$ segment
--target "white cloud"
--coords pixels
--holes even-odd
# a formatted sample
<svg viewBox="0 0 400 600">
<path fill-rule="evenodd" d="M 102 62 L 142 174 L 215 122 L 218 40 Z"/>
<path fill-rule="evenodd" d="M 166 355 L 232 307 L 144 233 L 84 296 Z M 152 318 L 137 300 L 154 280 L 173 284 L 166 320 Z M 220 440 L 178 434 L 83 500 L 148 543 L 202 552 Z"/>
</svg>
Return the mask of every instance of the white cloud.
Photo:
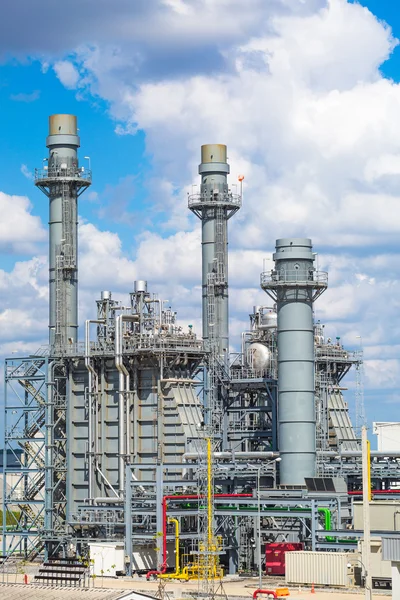
<svg viewBox="0 0 400 600">
<path fill-rule="evenodd" d="M 20 170 L 21 172 L 28 180 L 33 181 L 34 179 L 33 173 L 28 169 L 27 165 L 23 164 L 22 163 Z"/>
<path fill-rule="evenodd" d="M 46 239 L 46 232 L 39 218 L 31 214 L 32 206 L 28 198 L 23 196 L 10 195 L 0 192 L 0 212 L 2 216 L 0 223 L 0 250 L 7 252 L 30 253 L 34 251 L 35 243 L 42 242 Z"/>
<path fill-rule="evenodd" d="M 186 0 L 161 0 L 164 5 L 171 8 L 177 13 L 180 15 L 190 15 L 190 13 L 194 11 L 193 10 L 185 1 Z"/>
<path fill-rule="evenodd" d="M 17 262 L 10 273 L 0 269 L 0 332 L 1 342 L 7 349 L 15 343 L 18 350 L 28 342 L 32 344 L 36 342 L 36 347 L 46 339 L 48 320 L 48 284 L 47 257 L 36 257 L 30 260 Z"/>
<path fill-rule="evenodd" d="M 75 59 L 83 75 L 79 85 L 110 101 L 112 114 L 120 121 L 117 132 L 146 131 L 147 150 L 152 154 L 160 175 L 151 190 L 159 183 L 166 200 L 163 207 L 170 213 L 167 225 L 176 229 L 188 227 L 185 193 L 196 178 L 199 147 L 206 139 L 227 142 L 233 181 L 241 170 L 246 174 L 244 207 L 231 223 L 231 241 L 235 247 L 261 249 L 281 235 L 309 235 L 317 245 L 358 246 L 395 240 L 400 224 L 398 181 L 387 182 L 387 187 L 378 186 L 376 181 L 386 176 L 397 177 L 400 87 L 380 75 L 379 67 L 396 45 L 391 32 L 366 9 L 342 0 L 331 0 L 328 4 L 318 3 L 306 13 L 296 13 L 295 2 L 288 2 L 289 13 L 283 14 L 281 3 L 261 12 L 269 24 L 263 35 L 253 36 L 244 43 L 232 44 L 226 54 L 235 57 L 235 68 L 224 73 L 194 74 L 179 78 L 164 77 L 132 85 L 131 77 L 136 55 L 120 52 L 109 47 L 80 48 Z M 217 10 L 217 3 L 208 2 L 208 15 Z M 227 1 L 226 5 L 236 9 L 236 2 Z M 254 52 L 261 58 L 254 65 Z"/>
<path fill-rule="evenodd" d="M 53 66 L 55 72 L 58 78 L 63 85 L 69 89 L 76 89 L 79 79 L 79 73 L 76 67 L 71 62 L 66 60 L 57 61 Z"/>
</svg>

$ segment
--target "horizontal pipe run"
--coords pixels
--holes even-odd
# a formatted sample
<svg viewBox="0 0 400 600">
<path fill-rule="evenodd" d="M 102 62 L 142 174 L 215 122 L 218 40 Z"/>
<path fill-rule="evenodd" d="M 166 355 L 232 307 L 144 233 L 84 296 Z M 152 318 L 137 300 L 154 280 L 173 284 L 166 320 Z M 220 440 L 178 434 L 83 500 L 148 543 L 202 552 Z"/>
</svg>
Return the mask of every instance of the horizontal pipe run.
<svg viewBox="0 0 400 600">
<path fill-rule="evenodd" d="M 255 459 L 276 458 L 280 457 L 280 453 L 275 451 L 233 452 L 226 451 L 222 452 L 214 452 L 212 456 L 216 459 Z M 362 455 L 361 451 L 344 451 L 340 452 L 330 451 L 321 451 L 316 454 L 320 456 L 343 458 L 361 457 Z M 392 451 L 388 452 L 380 451 L 371 451 L 371 457 L 384 458 L 400 458 L 400 451 Z M 205 457 L 204 453 L 192 452 L 183 454 L 184 459 L 189 460 L 194 460 Z"/>
<path fill-rule="evenodd" d="M 255 459 L 278 458 L 279 456 L 279 452 L 267 451 L 241 452 L 243 451 L 236 452 L 225 451 L 223 452 L 213 452 L 213 459 L 233 459 L 231 460 L 239 459 Z M 184 459 L 189 460 L 194 460 L 205 457 L 205 453 L 201 452 L 190 452 L 184 454 Z"/>
<path fill-rule="evenodd" d="M 342 458 L 353 457 L 361 457 L 363 452 L 359 451 L 344 451 L 340 452 L 330 451 L 321 451 L 317 453 L 320 456 L 326 456 Z M 371 451 L 370 453 L 371 457 L 392 458 L 400 458 L 400 451 Z"/>
<path fill-rule="evenodd" d="M 98 497 L 93 499 L 95 506 L 99 503 L 106 504 L 121 504 L 125 503 L 123 498 L 111 497 Z"/>
</svg>

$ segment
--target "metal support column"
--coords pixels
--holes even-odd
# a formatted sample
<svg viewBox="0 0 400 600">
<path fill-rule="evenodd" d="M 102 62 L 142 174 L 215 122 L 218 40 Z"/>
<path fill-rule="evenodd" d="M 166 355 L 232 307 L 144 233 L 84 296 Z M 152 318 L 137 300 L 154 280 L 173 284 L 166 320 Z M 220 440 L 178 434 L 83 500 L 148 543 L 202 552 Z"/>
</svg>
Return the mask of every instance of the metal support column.
<svg viewBox="0 0 400 600">
<path fill-rule="evenodd" d="M 131 483 L 132 477 L 132 470 L 131 466 L 127 463 L 125 470 L 125 479 L 126 483 L 125 492 L 125 554 L 127 558 L 127 574 L 130 578 L 132 575 L 132 556 L 133 552 L 132 535 L 132 487 Z"/>
</svg>

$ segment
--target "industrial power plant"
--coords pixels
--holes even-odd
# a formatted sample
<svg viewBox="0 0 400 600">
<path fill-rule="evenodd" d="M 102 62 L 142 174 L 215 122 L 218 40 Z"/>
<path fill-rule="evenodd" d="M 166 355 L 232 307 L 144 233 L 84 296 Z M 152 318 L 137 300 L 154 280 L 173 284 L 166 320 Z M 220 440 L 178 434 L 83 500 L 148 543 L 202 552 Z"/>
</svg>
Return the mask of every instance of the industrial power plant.
<svg viewBox="0 0 400 600">
<path fill-rule="evenodd" d="M 259 593 L 274 576 L 291 585 L 363 586 L 367 594 L 375 587 L 390 587 L 400 564 L 390 553 L 400 539 L 400 450 L 370 450 L 363 411 L 362 350 L 344 347 L 340 338 L 330 339 L 323 323 L 315 320 L 314 310 L 328 286 L 328 273 L 319 271 L 311 238 L 266 239 L 265 253 L 273 253 L 274 268 L 261 273 L 259 284 L 265 292 L 265 305 L 249 307 L 249 324 L 234 352 L 230 348 L 229 310 L 228 225 L 242 206 L 242 196 L 228 181 L 227 146 L 209 143 L 201 147 L 199 191 L 188 195 L 188 208 L 201 222 L 202 264 L 197 275 L 202 289 L 202 336 L 179 324 L 177 313 L 153 291 L 145 273 L 126 290 L 125 301 L 116 300 L 111 289 L 100 290 L 90 318 L 78 329 L 78 199 L 92 183 L 92 172 L 79 164 L 77 117 L 59 113 L 49 117 L 48 158 L 44 167 L 35 171 L 35 185 L 49 199 L 49 343 L 30 356 L 15 355 L 5 360 L 2 562 L 19 559 L 40 565 L 35 580 L 42 584 L 79 584 L 86 569 L 101 569 L 98 556 L 107 557 L 109 575 L 159 581 L 197 581 L 201 597 L 215 597 L 226 576 L 255 576 Z M 354 403 L 357 423 L 351 423 L 348 401 Z M 346 377 L 352 372 L 353 389 L 346 393 Z M 328 582 L 323 579 L 327 572 L 337 573 Z"/>
</svg>

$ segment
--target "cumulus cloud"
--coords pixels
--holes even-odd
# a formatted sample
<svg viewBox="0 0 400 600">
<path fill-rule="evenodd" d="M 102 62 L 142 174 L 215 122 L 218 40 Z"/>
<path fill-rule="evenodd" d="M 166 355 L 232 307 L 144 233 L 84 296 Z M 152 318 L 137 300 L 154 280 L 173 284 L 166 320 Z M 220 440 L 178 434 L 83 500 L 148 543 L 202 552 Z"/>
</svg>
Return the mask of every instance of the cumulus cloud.
<svg viewBox="0 0 400 600">
<path fill-rule="evenodd" d="M 35 248 L 35 243 L 46 241 L 46 232 L 40 220 L 40 218 L 31 214 L 32 206 L 28 198 L 23 196 L 10 195 L 0 192 L 0 211 L 2 215 L 0 222 L 0 250 L 4 252 L 29 253 L 33 252 Z"/>
<path fill-rule="evenodd" d="M 17 262 L 10 273 L 0 269 L 0 299 L 1 303 L 0 314 L 0 323 L 1 343 L 5 345 L 4 350 L 15 344 L 17 350 L 29 343 L 37 345 L 46 339 L 46 335 L 48 323 L 47 315 L 48 311 L 48 288 L 47 257 L 37 257 L 30 260 Z"/>
<path fill-rule="evenodd" d="M 398 117 L 400 86 L 381 77 L 379 67 L 397 45 L 389 29 L 361 6 L 341 0 L 331 0 L 327 3 L 315 3 L 313 11 L 299 12 L 297 2 L 287 2 L 284 13 L 281 3 L 272 4 L 267 12 L 255 1 L 252 14 L 260 10 L 264 16 L 264 31 L 257 31 L 245 42 L 230 43 L 225 73 L 203 73 L 192 64 L 192 75 L 185 77 L 161 76 L 155 81 L 141 82 L 137 56 L 109 46 L 81 47 L 76 53 L 74 60 L 81 74 L 80 87 L 109 101 L 111 113 L 120 122 L 117 126 L 118 133 L 133 133 L 139 129 L 146 131 L 147 148 L 159 170 L 162 188 L 171 200 L 164 203 L 167 209 L 174 208 L 168 224 L 177 229 L 187 227 L 186 197 L 184 193 L 195 179 L 199 147 L 206 139 L 228 142 L 233 182 L 240 171 L 246 172 L 246 196 L 241 214 L 232 221 L 232 242 L 236 247 L 263 248 L 266 240 L 282 235 L 311 235 L 317 245 L 352 246 L 386 242 L 388 234 L 394 242 L 400 224 L 397 203 L 400 121 Z M 174 12 L 179 12 L 187 3 L 175 3 Z M 208 3 L 207 10 L 215 12 L 218 3 Z M 132 69 L 137 70 L 136 83 L 132 85 Z M 238 5 L 231 0 L 225 3 L 235 10 Z"/>
<path fill-rule="evenodd" d="M 66 60 L 61 61 L 57 61 L 53 67 L 57 77 L 64 86 L 69 89 L 75 89 L 79 80 L 79 73 L 75 66 L 70 62 Z"/>
</svg>

